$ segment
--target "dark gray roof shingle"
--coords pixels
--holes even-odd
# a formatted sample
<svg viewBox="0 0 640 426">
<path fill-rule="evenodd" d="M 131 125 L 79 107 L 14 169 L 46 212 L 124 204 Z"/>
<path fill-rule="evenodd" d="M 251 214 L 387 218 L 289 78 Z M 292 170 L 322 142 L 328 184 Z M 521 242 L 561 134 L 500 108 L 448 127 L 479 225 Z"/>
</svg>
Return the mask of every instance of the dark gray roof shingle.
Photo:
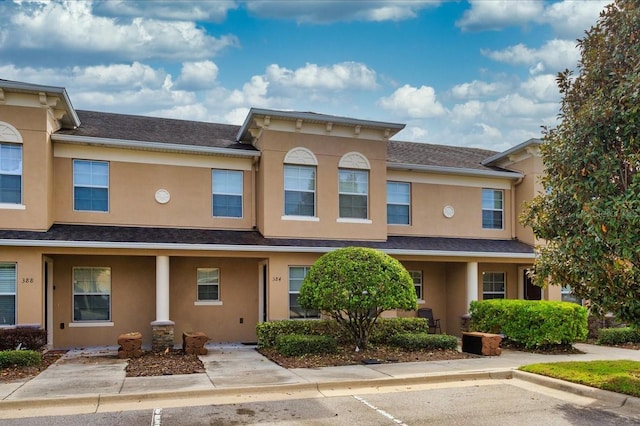
<svg viewBox="0 0 640 426">
<path fill-rule="evenodd" d="M 455 168 L 463 168 L 488 171 L 495 169 L 480 164 L 483 160 L 496 154 L 496 151 L 474 148 L 450 146 L 411 142 L 389 141 L 387 144 L 387 161 L 391 163 L 411 164 Z"/>
<path fill-rule="evenodd" d="M 278 238 L 266 238 L 256 231 L 241 231 L 196 229 L 106 226 L 54 224 L 47 232 L 8 230 L 0 230 L 0 240 L 20 240 L 42 242 L 49 241 L 72 242 L 137 243 L 164 245 L 175 244 L 192 245 L 225 245 L 238 246 L 238 250 L 245 246 L 297 247 L 334 248 L 352 246 L 362 246 L 385 250 L 472 252 L 491 254 L 496 253 L 514 253 L 532 256 L 534 252 L 533 247 L 516 240 L 502 240 L 459 238 L 390 236 L 386 242 L 331 240 L 325 240 Z"/>
<path fill-rule="evenodd" d="M 123 140 L 166 143 L 206 147 L 225 148 L 247 150 L 256 150 L 249 144 L 243 144 L 236 141 L 236 135 L 240 127 L 235 125 L 191 121 L 152 117 L 89 111 L 77 110 L 82 125 L 75 129 L 60 129 L 56 134 Z"/>
</svg>

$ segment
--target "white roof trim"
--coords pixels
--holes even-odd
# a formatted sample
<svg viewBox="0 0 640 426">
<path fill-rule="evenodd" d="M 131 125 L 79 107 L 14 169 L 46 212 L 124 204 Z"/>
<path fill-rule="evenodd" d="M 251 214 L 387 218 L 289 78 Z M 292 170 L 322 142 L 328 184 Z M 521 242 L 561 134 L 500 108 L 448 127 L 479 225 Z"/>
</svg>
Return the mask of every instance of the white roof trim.
<svg viewBox="0 0 640 426">
<path fill-rule="evenodd" d="M 131 148 L 146 150 L 172 151 L 201 154 L 221 154 L 242 157 L 258 157 L 262 154 L 258 151 L 235 149 L 176 144 L 161 142 L 152 142 L 128 140 L 92 137 L 61 134 L 53 134 L 51 138 L 56 142 L 61 142 L 86 145 L 95 145 L 108 147 Z"/>
<path fill-rule="evenodd" d="M 518 179 L 524 177 L 523 173 L 511 171 L 479 170 L 466 168 L 438 166 L 400 163 L 387 162 L 387 168 L 393 170 L 403 170 L 423 172 L 428 172 L 444 174 L 449 174 L 475 176 L 498 178 Z"/>
<path fill-rule="evenodd" d="M 174 250 L 213 251 L 258 252 L 313 253 L 324 253 L 336 250 L 343 247 L 266 246 L 256 245 L 227 245 L 205 244 L 163 243 L 139 243 L 117 242 L 76 241 L 42 240 L 1 239 L 0 246 L 29 247 L 89 248 L 128 249 L 151 249 Z M 397 255 L 423 255 L 453 257 L 480 257 L 513 259 L 517 258 L 528 259 L 536 258 L 535 253 L 489 252 L 459 251 L 429 250 L 397 249 L 379 249 L 385 253 Z"/>
</svg>

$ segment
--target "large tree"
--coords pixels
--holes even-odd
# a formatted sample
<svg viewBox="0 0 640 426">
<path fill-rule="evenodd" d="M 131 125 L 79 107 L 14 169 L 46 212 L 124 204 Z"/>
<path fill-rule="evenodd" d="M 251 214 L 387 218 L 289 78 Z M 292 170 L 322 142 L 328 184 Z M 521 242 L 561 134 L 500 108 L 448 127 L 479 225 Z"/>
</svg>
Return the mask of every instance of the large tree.
<svg viewBox="0 0 640 426">
<path fill-rule="evenodd" d="M 383 311 L 393 309 L 415 310 L 417 306 L 417 297 L 411 276 L 400 262 L 381 251 L 359 247 L 349 247 L 336 250 L 323 255 L 312 266 L 303 281 L 300 291 L 299 302 L 303 308 L 320 310 L 334 319 L 343 327 L 352 338 L 356 346 L 362 349 L 366 348 L 371 330 L 377 319 Z"/>
<path fill-rule="evenodd" d="M 582 57 L 575 78 L 569 70 L 559 73 L 557 80 L 562 99 L 558 126 L 551 129 L 544 129 L 544 141 L 541 151 L 546 172 L 542 182 L 546 191 L 530 203 L 522 217 L 523 223 L 531 226 L 536 236 L 546 241 L 540 248 L 540 256 L 536 263 L 536 281 L 540 284 L 570 285 L 574 294 L 588 300 L 602 312 L 612 312 L 623 320 L 636 325 L 640 324 L 640 39 L 640 8 L 637 0 L 617 0 L 603 10 L 597 23 L 578 42 Z"/>
</svg>

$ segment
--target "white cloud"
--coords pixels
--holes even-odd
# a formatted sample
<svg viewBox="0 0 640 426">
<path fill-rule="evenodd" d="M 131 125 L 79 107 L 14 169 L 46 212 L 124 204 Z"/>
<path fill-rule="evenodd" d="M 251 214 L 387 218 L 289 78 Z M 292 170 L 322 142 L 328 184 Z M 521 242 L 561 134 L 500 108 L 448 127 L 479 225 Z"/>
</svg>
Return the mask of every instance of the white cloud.
<svg viewBox="0 0 640 426">
<path fill-rule="evenodd" d="M 194 22 L 178 21 L 163 21 L 137 17 L 127 22 L 115 18 L 99 17 L 92 14 L 91 2 L 77 1 L 63 1 L 65 2 L 30 3 L 18 4 L 7 26 L 8 30 L 2 38 L 0 48 L 19 50 L 21 55 L 27 55 L 29 51 L 38 52 L 54 50 L 62 52 L 71 51 L 78 55 L 103 55 L 103 60 L 116 58 L 130 60 L 159 59 L 188 60 L 210 58 L 223 49 L 237 46 L 239 42 L 235 36 L 228 35 L 217 38 L 208 35 L 204 29 L 197 27 Z"/>
<path fill-rule="evenodd" d="M 297 1 L 262 0 L 258 1 L 246 1 L 245 5 L 251 14 L 261 17 L 283 19 L 293 19 L 300 23 L 322 23 L 360 21 L 398 21 L 415 18 L 420 10 L 429 7 L 436 7 L 442 2 L 435 0 L 370 0 L 348 1 Z"/>
<path fill-rule="evenodd" d="M 160 69 L 156 70 L 149 66 L 139 62 L 135 62 L 130 65 L 126 64 L 118 64 L 83 67 L 76 66 L 72 68 L 73 82 L 74 86 L 79 87 L 91 87 L 100 86 L 106 89 L 118 89 L 128 90 L 145 87 L 161 86 L 164 82 L 167 76 L 166 72 Z"/>
<path fill-rule="evenodd" d="M 182 69 L 180 75 L 176 81 L 176 87 L 183 89 L 194 90 L 211 88 L 215 83 L 219 70 L 216 64 L 211 61 L 202 61 L 198 62 L 186 62 L 182 64 Z"/>
<path fill-rule="evenodd" d="M 408 85 L 404 85 L 396 90 L 391 96 L 381 98 L 378 103 L 381 107 L 394 113 L 400 116 L 406 116 L 414 118 L 428 118 L 440 116 L 446 112 L 444 107 L 437 101 L 435 91 L 432 87 L 422 86 L 418 88 Z"/>
<path fill-rule="evenodd" d="M 500 51 L 482 50 L 482 54 L 494 60 L 514 65 L 523 65 L 530 66 L 533 73 L 546 72 L 558 72 L 568 68 L 570 69 L 575 68 L 580 58 L 580 52 L 576 45 L 576 41 L 554 39 L 546 42 L 543 46 L 538 49 L 533 49 L 521 44 L 514 45 Z"/>
<path fill-rule="evenodd" d="M 132 17 L 141 16 L 154 19 L 171 20 L 221 22 L 226 18 L 228 11 L 233 10 L 237 8 L 237 3 L 232 0 L 200 1 L 154 1 L 112 0 L 107 1 L 101 1 L 93 3 L 93 9 L 96 14 L 100 14 L 108 16 L 128 16 Z"/>
<path fill-rule="evenodd" d="M 376 77 L 376 73 L 363 64 L 354 62 L 345 62 L 327 66 L 320 66 L 316 64 L 307 64 L 303 67 L 293 70 L 288 69 L 275 64 L 270 65 L 267 69 L 265 77 L 274 84 L 282 87 L 293 88 L 336 90 L 353 89 L 373 90 L 377 88 Z"/>
<path fill-rule="evenodd" d="M 478 117 L 482 114 L 484 105 L 482 102 L 476 100 L 473 100 L 460 104 L 455 105 L 452 111 L 451 117 L 454 122 L 467 122 L 473 120 Z"/>
<path fill-rule="evenodd" d="M 560 95 L 557 84 L 555 75 L 549 74 L 545 74 L 543 75 L 538 75 L 529 79 L 521 84 L 521 93 L 526 96 L 532 98 L 545 102 L 555 102 L 559 103 L 560 99 Z"/>
<path fill-rule="evenodd" d="M 544 12 L 544 6 L 542 2 L 538 1 L 521 0 L 517 1 L 507 0 L 496 0 L 492 1 L 480 0 L 469 0 L 471 8 L 464 13 L 462 18 L 456 22 L 456 25 L 465 31 L 499 30 L 511 26 L 520 26 L 536 20 Z"/>
<path fill-rule="evenodd" d="M 475 99 L 488 96 L 500 94 L 504 93 L 509 88 L 506 84 L 498 82 L 489 83 L 477 80 L 475 80 L 470 83 L 464 83 L 454 86 L 451 90 L 452 95 L 456 98 L 461 99 Z"/>
<path fill-rule="evenodd" d="M 583 37 L 585 31 L 595 24 L 599 16 L 600 11 L 602 11 L 606 5 L 612 2 L 612 0 L 567 0 L 554 3 L 545 9 L 543 16 L 544 21 L 550 24 L 556 33 L 561 36 L 574 39 Z"/>
</svg>

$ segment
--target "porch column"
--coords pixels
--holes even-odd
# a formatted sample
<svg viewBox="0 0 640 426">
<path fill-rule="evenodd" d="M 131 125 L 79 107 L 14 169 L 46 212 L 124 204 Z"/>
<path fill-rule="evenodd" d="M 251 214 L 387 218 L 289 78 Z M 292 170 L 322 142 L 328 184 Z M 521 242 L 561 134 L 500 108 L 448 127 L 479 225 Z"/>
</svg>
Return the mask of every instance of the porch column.
<svg viewBox="0 0 640 426">
<path fill-rule="evenodd" d="M 478 262 L 468 262 L 466 265 L 466 311 L 461 317 L 461 331 L 469 331 L 470 320 L 469 307 L 470 302 L 478 300 Z"/>
<path fill-rule="evenodd" d="M 151 322 L 152 330 L 152 351 L 163 351 L 168 348 L 173 348 L 174 344 L 174 327 L 175 323 L 169 319 L 170 305 L 170 287 L 169 283 L 170 269 L 168 256 L 156 256 L 156 320 Z"/>
</svg>

